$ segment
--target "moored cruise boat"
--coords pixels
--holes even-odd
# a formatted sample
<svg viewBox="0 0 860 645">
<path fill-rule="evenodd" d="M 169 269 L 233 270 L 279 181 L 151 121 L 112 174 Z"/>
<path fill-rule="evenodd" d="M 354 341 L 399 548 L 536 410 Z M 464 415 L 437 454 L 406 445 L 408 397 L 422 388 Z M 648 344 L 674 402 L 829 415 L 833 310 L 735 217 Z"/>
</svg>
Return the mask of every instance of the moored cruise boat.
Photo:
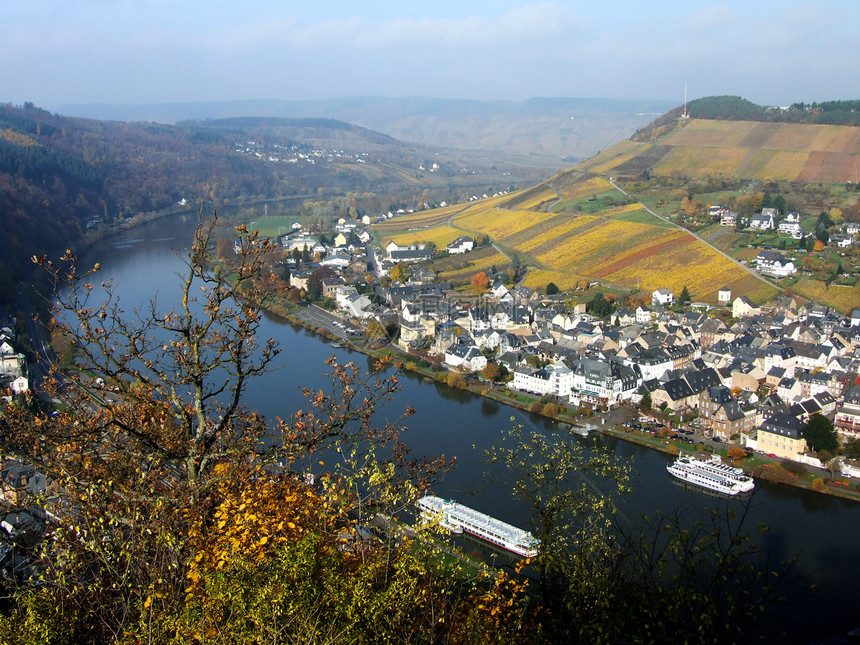
<svg viewBox="0 0 860 645">
<path fill-rule="evenodd" d="M 418 505 L 422 518 L 426 521 L 438 522 L 440 526 L 456 533 L 465 532 L 524 557 L 536 557 L 539 541 L 526 531 L 518 528 L 456 502 L 433 496 L 425 496 L 418 500 Z"/>
<path fill-rule="evenodd" d="M 679 480 L 727 495 L 736 495 L 752 491 L 754 487 L 754 480 L 744 473 L 742 469 L 723 463 L 719 456 L 713 455 L 708 461 L 701 461 L 690 456 L 679 456 L 674 463 L 667 465 L 667 472 Z"/>
</svg>

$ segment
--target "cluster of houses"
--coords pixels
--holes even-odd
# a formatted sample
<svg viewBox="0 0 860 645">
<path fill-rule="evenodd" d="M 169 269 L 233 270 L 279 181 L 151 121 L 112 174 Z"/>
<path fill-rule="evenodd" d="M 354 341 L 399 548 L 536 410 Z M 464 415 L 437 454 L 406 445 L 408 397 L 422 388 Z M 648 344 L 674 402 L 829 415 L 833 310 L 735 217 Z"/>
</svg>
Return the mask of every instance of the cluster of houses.
<svg viewBox="0 0 860 645">
<path fill-rule="evenodd" d="M 285 145 L 252 140 L 238 141 L 233 144 L 233 149 L 235 153 L 256 158 L 271 163 L 289 163 L 293 164 L 302 163 L 313 165 L 322 161 L 348 161 L 360 163 L 365 163 L 373 158 L 366 152 L 351 153 L 340 149 L 317 148 L 307 145 Z"/>
<path fill-rule="evenodd" d="M 27 375 L 27 363 L 26 356 L 18 350 L 16 340 L 11 325 L 0 327 L 0 391 L 7 400 L 11 400 L 11 396 L 24 393 L 29 390 L 29 381 Z"/>
<path fill-rule="evenodd" d="M 581 304 L 573 312 L 523 286 L 508 288 L 498 283 L 483 297 L 469 298 L 454 294 L 449 285 L 436 283 L 433 272 L 417 263 L 430 257 L 432 250 L 419 245 L 401 246 L 390 242 L 378 269 L 384 273 L 400 262 L 409 266 L 409 278 L 378 291 L 382 301 L 375 305 L 339 275 L 337 284 L 325 285 L 345 315 L 358 320 L 376 319 L 399 328 L 399 348 L 434 358 L 451 370 L 479 373 L 492 361 L 512 375 L 508 387 L 571 406 L 600 410 L 650 400 L 652 408 L 693 422 L 701 434 L 786 458 L 803 459 L 807 449 L 803 436 L 804 425 L 815 413 L 830 416 L 844 438 L 856 438 L 860 432 L 860 314 L 849 319 L 819 305 L 801 305 L 789 297 L 761 307 L 743 296 L 732 299 L 730 289 L 719 289 L 718 302 L 726 316 L 714 317 L 694 306 L 682 313 L 670 311 L 675 295 L 668 289 L 656 289 L 651 295 L 651 307 L 619 308 L 606 322 L 588 314 Z M 794 264 L 775 251 L 763 251 L 758 260 L 760 270 L 780 277 L 794 272 Z M 448 253 L 469 252 L 475 241 L 463 237 L 449 244 Z M 301 271 L 292 279 L 300 283 Z"/>
<path fill-rule="evenodd" d="M 800 240 L 813 236 L 812 232 L 804 228 L 801 223 L 801 214 L 795 211 L 788 212 L 783 216 L 777 208 L 762 208 L 761 212 L 755 214 L 747 220 L 739 214 L 724 207 L 716 205 L 710 207 L 709 214 L 713 221 L 719 221 L 720 225 L 730 227 L 748 226 L 751 230 L 766 231 L 776 231 L 779 235 L 796 240 Z M 860 223 L 847 223 L 842 226 L 841 232 L 831 234 L 830 239 L 831 245 L 842 248 L 850 248 L 854 242 L 854 236 L 860 233 Z"/>
<path fill-rule="evenodd" d="M 46 478 L 32 467 L 10 458 L 0 461 L 0 579 L 25 579 L 35 577 L 38 573 L 26 551 L 40 540 L 46 525 L 46 512 L 39 506 L 33 504 L 32 496 L 45 493 Z M 13 396 L 29 391 L 26 355 L 17 349 L 18 345 L 11 317 L 0 328 L 0 391 L 4 400 L 10 402 Z"/>
<path fill-rule="evenodd" d="M 823 414 L 833 419 L 844 438 L 857 438 L 860 424 L 860 311 L 849 319 L 819 305 L 799 305 L 793 298 L 783 298 L 762 307 L 741 296 L 732 301 L 729 289 L 719 290 L 722 304 L 730 306 L 732 316 L 714 317 L 699 311 L 672 312 L 665 307 L 673 302 L 671 291 L 661 289 L 652 294 L 652 307 L 620 308 L 605 322 L 586 313 L 583 305 L 570 312 L 563 305 L 543 299 L 526 286 L 509 288 L 497 283 L 486 297 L 469 302 L 451 295 L 444 285 L 410 281 L 393 285 L 387 294 L 387 306 L 396 313 L 400 328 L 399 345 L 406 352 L 425 352 L 440 359 L 451 370 L 479 372 L 492 360 L 513 375 L 508 387 L 569 405 L 599 410 L 650 400 L 653 408 L 692 422 L 701 434 L 786 458 L 800 459 L 807 450 L 802 431 L 812 415 Z"/>
</svg>

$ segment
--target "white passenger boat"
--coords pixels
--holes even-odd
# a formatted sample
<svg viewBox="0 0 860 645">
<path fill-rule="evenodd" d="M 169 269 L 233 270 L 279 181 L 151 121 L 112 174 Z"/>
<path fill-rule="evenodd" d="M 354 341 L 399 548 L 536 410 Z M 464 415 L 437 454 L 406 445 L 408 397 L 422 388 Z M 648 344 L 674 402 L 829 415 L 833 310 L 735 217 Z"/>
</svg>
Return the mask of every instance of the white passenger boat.
<svg viewBox="0 0 860 645">
<path fill-rule="evenodd" d="M 418 500 L 421 517 L 426 521 L 438 522 L 440 526 L 457 533 L 465 532 L 524 557 L 536 557 L 539 541 L 528 532 L 453 501 L 433 496 L 425 496 Z"/>
<path fill-rule="evenodd" d="M 708 461 L 702 461 L 689 456 L 679 456 L 674 463 L 667 465 L 667 471 L 678 480 L 727 495 L 736 495 L 752 491 L 754 487 L 754 480 L 744 473 L 742 469 L 723 463 L 719 455 L 713 455 Z"/>
</svg>

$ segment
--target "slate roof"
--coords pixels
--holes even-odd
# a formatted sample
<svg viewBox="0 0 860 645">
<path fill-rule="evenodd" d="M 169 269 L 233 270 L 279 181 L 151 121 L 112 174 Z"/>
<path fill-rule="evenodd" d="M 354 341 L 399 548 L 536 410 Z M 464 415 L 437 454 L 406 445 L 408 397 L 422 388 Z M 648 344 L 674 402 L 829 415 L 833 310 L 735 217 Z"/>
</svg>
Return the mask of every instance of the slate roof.
<svg viewBox="0 0 860 645">
<path fill-rule="evenodd" d="M 694 394 L 687 382 L 684 379 L 678 378 L 663 383 L 662 387 L 672 401 L 676 401 L 690 397 Z"/>
<path fill-rule="evenodd" d="M 767 418 L 761 426 L 761 430 L 795 439 L 801 438 L 803 430 L 805 426 L 794 415 L 778 412 Z"/>
</svg>

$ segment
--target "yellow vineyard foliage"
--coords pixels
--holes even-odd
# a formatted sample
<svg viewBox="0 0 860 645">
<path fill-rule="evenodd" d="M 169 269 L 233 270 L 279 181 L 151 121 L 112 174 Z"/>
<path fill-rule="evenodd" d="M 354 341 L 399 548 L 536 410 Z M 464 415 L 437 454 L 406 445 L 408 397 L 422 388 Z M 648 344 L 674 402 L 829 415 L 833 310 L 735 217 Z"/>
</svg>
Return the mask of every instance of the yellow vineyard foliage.
<svg viewBox="0 0 860 645">
<path fill-rule="evenodd" d="M 681 174 L 686 175 L 703 174 L 728 175 L 766 180 L 839 181 L 852 181 L 860 164 L 860 134 L 858 128 L 846 126 L 693 120 L 664 139 L 661 143 L 675 148 L 654 167 L 654 173 L 661 175 Z"/>
<path fill-rule="evenodd" d="M 510 201 L 505 204 L 507 208 L 519 210 L 528 210 L 533 209 L 546 202 L 559 198 L 555 191 L 547 187 L 540 191 L 532 194 L 525 193 L 522 197 Z"/>
<path fill-rule="evenodd" d="M 608 219 L 603 219 L 600 223 L 579 234 L 570 235 L 559 239 L 556 245 L 537 254 L 536 259 L 547 268 L 572 271 L 587 274 L 590 266 L 601 260 L 624 250 L 634 243 L 639 243 L 643 236 L 653 237 L 662 233 L 661 229 L 645 225 Z"/>
<path fill-rule="evenodd" d="M 393 239 L 400 246 L 416 243 L 427 242 L 435 244 L 437 249 L 444 250 L 445 246 L 465 233 L 461 230 L 445 225 L 430 228 L 384 236 L 381 241 L 383 246 Z"/>
<path fill-rule="evenodd" d="M 600 212 L 599 215 L 606 217 L 613 217 L 611 216 L 626 214 L 643 210 L 645 210 L 641 203 L 637 202 L 618 207 L 608 209 Z"/>
<path fill-rule="evenodd" d="M 504 254 L 494 251 L 491 253 L 475 253 L 467 254 L 462 258 L 465 262 L 464 266 L 454 266 L 449 269 L 441 271 L 438 276 L 442 281 L 448 281 L 455 282 L 464 279 L 469 278 L 476 273 L 482 271 L 486 271 L 493 267 L 500 269 L 509 265 L 509 260 Z"/>
<path fill-rule="evenodd" d="M 616 253 L 608 255 L 603 260 L 591 265 L 587 269 L 589 274 L 599 273 L 603 270 L 628 260 L 635 263 L 637 256 L 646 254 L 658 244 L 666 244 L 675 241 L 680 243 L 688 237 L 687 233 L 678 230 L 656 229 L 652 232 L 648 231 L 641 244 L 634 244 Z"/>
<path fill-rule="evenodd" d="M 568 272 L 562 272 L 540 269 L 529 269 L 523 282 L 524 285 L 536 290 L 543 291 L 549 282 L 555 283 L 562 291 L 575 289 L 583 277 L 577 274 Z"/>
<path fill-rule="evenodd" d="M 619 151 L 614 154 L 607 155 L 607 158 L 600 159 L 596 158 L 583 167 L 594 173 L 605 173 L 623 164 L 636 156 L 641 150 L 641 146 L 637 145 L 635 149 L 628 152 L 623 152 Z"/>
<path fill-rule="evenodd" d="M 525 241 L 517 244 L 517 248 L 522 251 L 531 252 L 543 245 L 554 243 L 558 240 L 567 236 L 582 227 L 593 222 L 598 219 L 596 216 L 583 215 L 579 216 L 559 218 L 552 223 L 555 225 L 540 233 L 527 235 Z"/>
<path fill-rule="evenodd" d="M 562 196 L 566 199 L 574 199 L 604 192 L 612 189 L 611 183 L 601 177 L 589 177 L 589 178 L 571 183 L 561 190 Z"/>
<path fill-rule="evenodd" d="M 808 278 L 804 278 L 794 285 L 793 290 L 802 296 L 833 307 L 843 313 L 847 314 L 856 309 L 860 308 L 860 288 L 843 285 L 833 285 L 827 286 L 824 282 Z"/>
<path fill-rule="evenodd" d="M 464 210 L 468 205 L 457 204 L 439 208 L 419 211 L 414 213 L 396 216 L 391 219 L 376 223 L 370 228 L 376 232 L 385 233 L 403 231 L 419 228 L 429 228 L 444 222 L 452 215 Z"/>
<path fill-rule="evenodd" d="M 630 288 L 640 285 L 643 290 L 651 290 L 659 288 L 668 288 L 679 294 L 685 285 L 696 300 L 713 300 L 716 291 L 725 284 L 750 274 L 713 249 L 689 237 L 658 254 L 652 255 L 609 275 L 604 279 Z"/>
<path fill-rule="evenodd" d="M 508 211 L 487 207 L 477 209 L 471 209 L 455 217 L 453 223 L 460 228 L 489 235 L 492 239 L 501 241 L 525 229 L 557 216 L 549 214 L 530 211 Z"/>
<path fill-rule="evenodd" d="M 694 119 L 682 129 L 677 130 L 662 142 L 667 145 L 681 146 L 729 147 L 812 152 L 826 150 L 856 150 L 860 139 L 857 129 L 851 126 L 731 121 L 722 121 L 699 119 Z"/>
<path fill-rule="evenodd" d="M 678 147 L 668 154 L 654 170 L 655 174 L 662 175 L 672 175 L 673 173 L 688 174 L 690 168 L 697 168 L 700 173 L 719 175 L 732 175 L 742 164 L 748 153 L 747 149 L 726 147 L 722 148 L 709 148 L 690 146 L 686 147 Z"/>
</svg>

